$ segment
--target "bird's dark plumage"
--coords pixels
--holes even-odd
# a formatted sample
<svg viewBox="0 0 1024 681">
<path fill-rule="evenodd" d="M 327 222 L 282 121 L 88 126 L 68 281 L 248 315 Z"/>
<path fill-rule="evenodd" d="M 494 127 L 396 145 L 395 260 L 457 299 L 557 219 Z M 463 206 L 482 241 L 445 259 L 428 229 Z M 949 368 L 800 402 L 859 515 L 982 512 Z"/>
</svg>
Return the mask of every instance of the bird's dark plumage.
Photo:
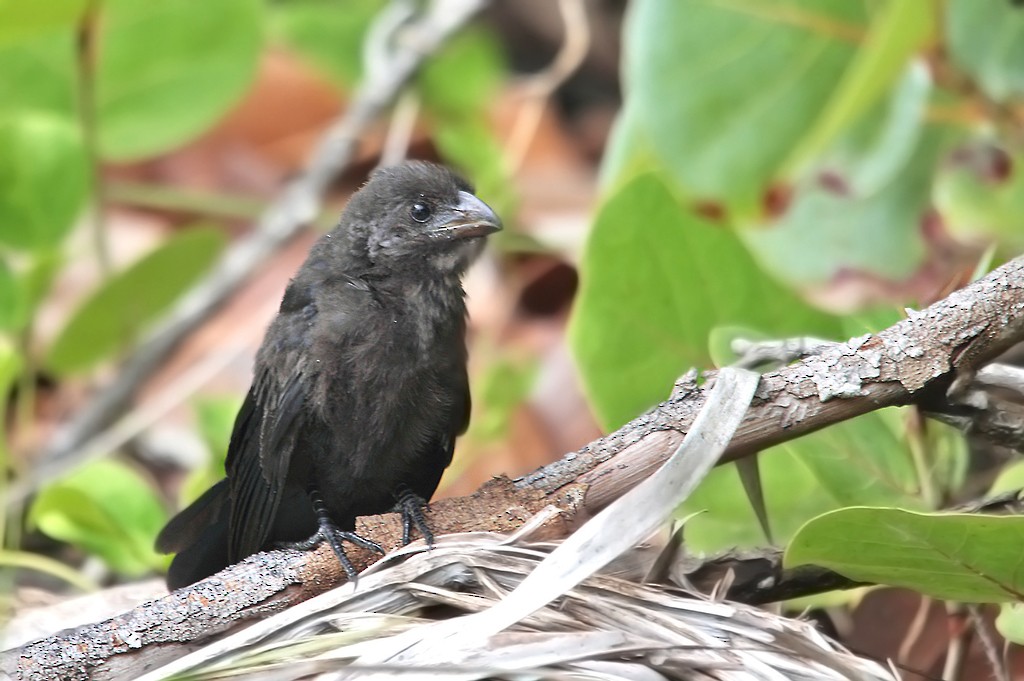
<svg viewBox="0 0 1024 681">
<path fill-rule="evenodd" d="M 468 425 L 470 398 L 466 370 L 465 309 L 461 275 L 483 247 L 484 236 L 500 228 L 500 221 L 463 180 L 442 166 L 412 162 L 375 172 L 368 183 L 348 201 L 338 227 L 320 239 L 288 287 L 256 358 L 253 384 L 236 419 L 226 462 L 226 477 L 168 523 L 156 541 L 159 550 L 177 553 L 167 577 L 171 589 L 195 582 L 242 558 L 281 542 L 305 540 L 317 531 L 318 521 L 309 493 L 319 494 L 329 518 L 343 530 L 354 528 L 354 517 L 390 511 L 402 493 L 429 500 L 452 456 L 455 439 Z"/>
</svg>

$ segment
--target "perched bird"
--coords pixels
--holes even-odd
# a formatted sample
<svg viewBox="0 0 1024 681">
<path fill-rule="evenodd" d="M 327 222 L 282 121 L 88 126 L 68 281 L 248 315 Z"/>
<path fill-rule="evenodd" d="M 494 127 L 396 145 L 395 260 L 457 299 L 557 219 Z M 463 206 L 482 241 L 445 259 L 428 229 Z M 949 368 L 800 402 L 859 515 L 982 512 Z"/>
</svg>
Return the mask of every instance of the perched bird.
<svg viewBox="0 0 1024 681">
<path fill-rule="evenodd" d="M 498 216 L 476 196 L 468 183 L 444 167 L 423 162 L 410 162 L 376 171 L 346 205 L 337 227 L 320 238 L 288 287 L 256 357 L 253 383 L 235 421 L 226 461 L 226 476 L 168 523 L 155 541 L 159 551 L 176 553 L 166 580 L 172 589 L 192 583 L 259 551 L 285 544 L 306 549 L 328 540 L 351 578 L 355 573 L 341 546 L 345 540 L 380 551 L 380 547 L 353 533 L 356 516 L 401 510 L 407 542 L 413 524 L 431 541 L 422 512 L 452 457 L 455 439 L 468 425 L 470 401 L 466 364 L 466 312 L 461 276 L 483 248 L 486 236 L 502 228 Z"/>
</svg>

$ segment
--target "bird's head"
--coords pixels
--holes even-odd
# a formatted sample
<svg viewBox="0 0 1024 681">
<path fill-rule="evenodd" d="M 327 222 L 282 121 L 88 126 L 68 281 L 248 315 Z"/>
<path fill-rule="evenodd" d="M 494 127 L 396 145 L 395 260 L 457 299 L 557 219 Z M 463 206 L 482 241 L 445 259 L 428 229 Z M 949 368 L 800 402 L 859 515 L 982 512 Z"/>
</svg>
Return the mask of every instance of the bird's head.
<svg viewBox="0 0 1024 681">
<path fill-rule="evenodd" d="M 445 272 L 461 274 L 483 248 L 486 236 L 501 229 L 501 221 L 491 208 L 473 194 L 472 186 L 444 166 L 418 161 L 412 161 L 375 171 L 365 186 L 351 198 L 342 215 L 340 225 L 331 237 L 346 240 L 348 249 L 361 250 L 365 259 L 374 267 L 393 269 L 427 264 Z"/>
</svg>

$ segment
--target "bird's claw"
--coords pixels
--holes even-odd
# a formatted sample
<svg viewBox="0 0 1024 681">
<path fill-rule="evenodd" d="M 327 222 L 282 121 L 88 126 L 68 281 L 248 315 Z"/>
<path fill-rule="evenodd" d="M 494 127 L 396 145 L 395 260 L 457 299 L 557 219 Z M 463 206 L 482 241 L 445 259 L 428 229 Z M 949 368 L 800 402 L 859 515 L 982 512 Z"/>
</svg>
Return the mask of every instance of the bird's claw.
<svg viewBox="0 0 1024 681">
<path fill-rule="evenodd" d="M 305 540 L 288 544 L 286 547 L 301 550 L 310 550 L 325 541 L 330 545 L 346 573 L 350 581 L 355 581 L 358 574 L 345 552 L 342 545 L 343 540 L 370 551 L 374 551 L 384 555 L 385 551 L 380 545 L 359 535 L 352 531 L 342 530 L 332 519 L 320 492 L 315 486 L 310 486 L 308 492 L 310 501 L 317 519 L 318 529 L 312 536 Z"/>
<path fill-rule="evenodd" d="M 411 541 L 411 530 L 414 525 L 419 530 L 428 546 L 434 546 L 434 536 L 425 519 L 424 509 L 429 510 L 429 506 L 423 498 L 407 489 L 401 489 L 397 495 L 397 502 L 393 510 L 401 513 L 403 524 L 403 535 L 402 539 L 403 545 L 408 545 Z"/>
<path fill-rule="evenodd" d="M 337 557 L 350 581 L 355 581 L 358 573 L 345 552 L 341 542 L 346 541 L 367 550 L 377 552 L 384 556 L 385 552 L 380 545 L 353 532 L 340 529 L 331 521 L 321 521 L 319 528 L 312 536 L 304 540 L 279 544 L 279 547 L 298 550 L 311 550 L 324 541 L 328 543 Z"/>
</svg>

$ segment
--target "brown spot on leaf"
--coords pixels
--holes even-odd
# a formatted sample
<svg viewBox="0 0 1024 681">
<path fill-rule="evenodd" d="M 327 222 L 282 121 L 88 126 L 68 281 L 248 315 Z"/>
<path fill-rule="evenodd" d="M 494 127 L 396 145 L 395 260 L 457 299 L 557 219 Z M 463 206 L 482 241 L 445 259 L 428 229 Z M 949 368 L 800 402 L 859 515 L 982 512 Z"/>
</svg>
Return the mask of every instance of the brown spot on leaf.
<svg viewBox="0 0 1024 681">
<path fill-rule="evenodd" d="M 701 217 L 713 222 L 724 222 L 726 218 L 726 212 L 724 208 L 720 203 L 709 201 L 698 201 L 693 204 L 693 209 L 695 213 Z"/>
<path fill-rule="evenodd" d="M 776 219 L 781 217 L 787 211 L 792 200 L 793 192 L 793 188 L 789 185 L 773 185 L 767 189 L 762 198 L 762 203 L 765 216 L 769 219 Z"/>
<path fill-rule="evenodd" d="M 845 178 L 837 171 L 831 170 L 823 170 L 818 177 L 818 181 L 821 188 L 826 191 L 841 196 L 846 197 L 852 194 L 851 189 Z"/>
</svg>

